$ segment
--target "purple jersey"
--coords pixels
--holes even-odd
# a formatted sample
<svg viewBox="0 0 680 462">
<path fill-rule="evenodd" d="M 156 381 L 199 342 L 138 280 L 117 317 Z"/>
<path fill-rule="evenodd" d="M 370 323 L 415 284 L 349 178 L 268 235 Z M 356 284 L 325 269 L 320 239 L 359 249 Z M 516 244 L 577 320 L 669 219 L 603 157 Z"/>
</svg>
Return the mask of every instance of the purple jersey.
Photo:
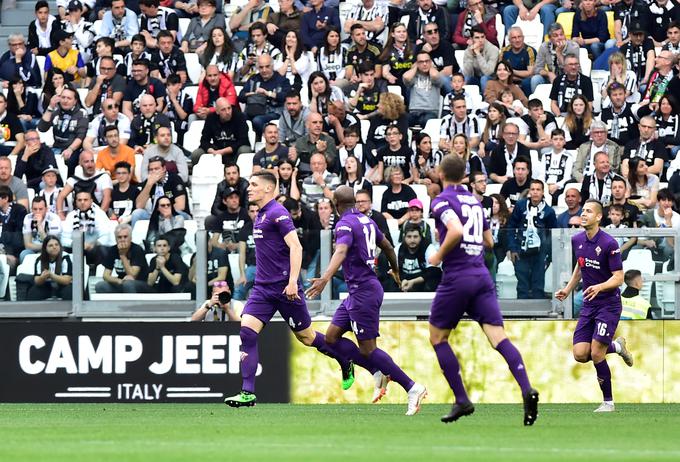
<svg viewBox="0 0 680 462">
<path fill-rule="evenodd" d="M 376 249 L 377 243 L 382 242 L 384 236 L 373 220 L 353 208 L 344 213 L 336 225 L 335 231 L 336 239 L 336 244 L 343 244 L 348 246 L 347 255 L 342 265 L 345 280 L 350 287 L 359 285 L 377 277 L 375 271 Z"/>
<path fill-rule="evenodd" d="M 291 216 L 285 208 L 275 200 L 272 200 L 260 209 L 253 226 L 253 232 L 256 254 L 256 270 L 255 283 L 262 284 L 280 283 L 289 279 L 290 269 L 290 249 L 283 238 L 291 232 L 296 232 Z"/>
<path fill-rule="evenodd" d="M 600 229 L 591 241 L 585 231 L 572 237 L 572 244 L 582 276 L 584 290 L 589 286 L 602 283 L 611 278 L 613 271 L 622 270 L 622 259 L 620 249 L 615 239 Z M 612 291 L 600 292 L 593 301 L 584 301 L 584 307 L 591 306 L 598 306 L 615 302 L 620 304 L 620 291 L 618 288 Z"/>
<path fill-rule="evenodd" d="M 463 226 L 463 235 L 461 241 L 443 258 L 443 268 L 446 274 L 459 270 L 467 272 L 476 271 L 488 273 L 484 260 L 483 232 L 490 228 L 484 215 L 484 211 L 477 198 L 464 187 L 465 186 L 449 186 L 431 202 L 431 214 L 435 217 L 435 222 L 440 238 L 440 243 L 444 242 L 447 232 L 446 224 L 452 219 L 454 215 L 458 217 Z"/>
</svg>

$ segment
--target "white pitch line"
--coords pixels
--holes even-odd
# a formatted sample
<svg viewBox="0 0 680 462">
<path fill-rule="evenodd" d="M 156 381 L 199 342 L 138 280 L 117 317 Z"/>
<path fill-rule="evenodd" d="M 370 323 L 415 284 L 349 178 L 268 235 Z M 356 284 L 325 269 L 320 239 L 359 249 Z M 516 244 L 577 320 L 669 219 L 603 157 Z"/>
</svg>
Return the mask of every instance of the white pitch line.
<svg viewBox="0 0 680 462">
<path fill-rule="evenodd" d="M 212 389 L 209 387 L 167 387 L 167 392 L 208 392 Z"/>
<path fill-rule="evenodd" d="M 211 397 L 219 398 L 223 396 L 223 393 L 167 393 L 167 398 L 201 398 L 205 397 L 206 398 Z"/>
<path fill-rule="evenodd" d="M 64 392 L 60 393 L 55 393 L 54 397 L 58 398 L 79 397 L 111 397 L 111 393 L 99 392 L 98 393 L 92 392 Z"/>
<path fill-rule="evenodd" d="M 72 392 L 109 392 L 111 391 L 111 387 L 67 387 L 67 391 Z"/>
</svg>

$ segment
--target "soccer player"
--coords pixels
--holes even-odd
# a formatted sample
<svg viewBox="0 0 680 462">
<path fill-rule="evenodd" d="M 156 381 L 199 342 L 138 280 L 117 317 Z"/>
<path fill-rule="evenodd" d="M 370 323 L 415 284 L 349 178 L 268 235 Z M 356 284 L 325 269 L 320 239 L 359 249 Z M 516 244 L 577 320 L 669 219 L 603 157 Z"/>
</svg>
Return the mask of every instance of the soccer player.
<svg viewBox="0 0 680 462">
<path fill-rule="evenodd" d="M 613 400 L 610 369 L 606 360 L 606 353 L 618 353 L 630 368 L 633 364 L 633 355 L 627 350 L 625 338 L 620 337 L 612 342 L 622 311 L 622 302 L 619 288 L 624 279 L 621 254 L 617 241 L 599 228 L 603 213 L 602 205 L 598 200 L 588 199 L 583 207 L 581 215 L 581 223 L 585 231 L 572 237 L 572 247 L 578 260 L 569 283 L 554 294 L 559 301 L 564 300 L 583 277 L 583 305 L 573 337 L 573 355 L 576 361 L 586 363 L 592 359 L 603 396 L 603 403 L 593 412 L 613 412 L 615 408 Z"/>
<path fill-rule="evenodd" d="M 430 265 L 437 266 L 443 263 L 443 274 L 430 310 L 430 340 L 445 378 L 454 392 L 455 402 L 449 414 L 440 419 L 447 424 L 474 412 L 474 406 L 468 398 L 461 375 L 459 362 L 448 341 L 450 334 L 465 313 L 480 324 L 491 345 L 503 356 L 521 389 L 524 403 L 524 425 L 533 425 L 538 415 L 538 392 L 532 388 L 520 353 L 506 336 L 493 282 L 484 260 L 484 247 L 493 247 L 493 238 L 480 203 L 461 182 L 465 179 L 466 161 L 458 156 L 445 156 L 439 167 L 439 175 L 444 188 L 441 194 L 433 200 L 431 208 L 441 242 L 439 250 L 429 258 Z"/>
<path fill-rule="evenodd" d="M 240 333 L 241 343 L 241 371 L 243 382 L 242 391 L 236 395 L 226 398 L 224 402 L 231 407 L 252 406 L 256 403 L 255 388 L 255 378 L 258 362 L 257 336 L 277 310 L 291 328 L 298 339 L 307 346 L 313 346 L 321 352 L 338 360 L 343 371 L 343 381 L 353 381 L 353 375 L 350 376 L 352 366 L 351 362 L 337 358 L 325 342 L 324 335 L 311 329 L 311 319 L 307 309 L 302 288 L 297 286 L 302 258 L 302 248 L 290 215 L 286 209 L 274 199 L 278 194 L 276 177 L 268 171 L 259 171 L 251 176 L 248 191 L 249 201 L 258 205 L 259 211 L 253 226 L 253 233 L 257 264 L 254 286 L 242 313 Z"/>
<path fill-rule="evenodd" d="M 356 209 L 354 193 L 352 187 L 342 186 L 334 192 L 334 201 L 341 217 L 335 227 L 336 241 L 335 251 L 327 269 L 321 277 L 312 279 L 312 285 L 305 294 L 310 297 L 318 295 L 342 265 L 345 280 L 348 287 L 349 295 L 341 304 L 336 311 L 326 333 L 326 340 L 338 354 L 365 368 L 374 374 L 376 388 L 373 398 L 374 403 L 384 396 L 388 379 L 399 383 L 408 394 L 408 405 L 406 415 L 414 415 L 419 411 L 421 403 L 427 392 L 425 387 L 409 378 L 386 352 L 377 347 L 376 339 L 379 335 L 379 313 L 384 293 L 374 269 L 376 257 L 376 245 L 381 248 L 388 258 L 396 282 L 400 286 L 397 258 L 390 241 L 380 231 L 374 221 Z M 349 339 L 342 337 L 344 333 L 351 330 L 355 333 L 359 347 Z"/>
</svg>

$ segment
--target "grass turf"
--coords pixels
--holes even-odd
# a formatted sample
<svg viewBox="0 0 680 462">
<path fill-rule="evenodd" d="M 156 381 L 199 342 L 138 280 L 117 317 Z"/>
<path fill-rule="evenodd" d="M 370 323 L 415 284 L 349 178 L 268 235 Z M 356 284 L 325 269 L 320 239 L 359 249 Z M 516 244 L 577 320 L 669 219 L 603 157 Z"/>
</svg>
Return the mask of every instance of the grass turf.
<svg viewBox="0 0 680 462">
<path fill-rule="evenodd" d="M 454 459 L 469 461 L 535 461 L 552 460 L 575 461 L 680 461 L 680 444 L 676 433 L 680 423 L 680 405 L 618 405 L 615 414 L 593 414 L 594 405 L 543 405 L 535 427 L 523 427 L 521 405 L 478 405 L 474 415 L 448 425 L 439 422 L 439 417 L 448 411 L 449 405 L 425 404 L 417 417 L 404 417 L 405 405 L 261 405 L 246 409 L 231 409 L 219 404 L 144 404 L 0 404 L 0 461 L 189 461 L 252 461 L 279 460 L 314 461 L 359 460 L 382 461 Z"/>
</svg>

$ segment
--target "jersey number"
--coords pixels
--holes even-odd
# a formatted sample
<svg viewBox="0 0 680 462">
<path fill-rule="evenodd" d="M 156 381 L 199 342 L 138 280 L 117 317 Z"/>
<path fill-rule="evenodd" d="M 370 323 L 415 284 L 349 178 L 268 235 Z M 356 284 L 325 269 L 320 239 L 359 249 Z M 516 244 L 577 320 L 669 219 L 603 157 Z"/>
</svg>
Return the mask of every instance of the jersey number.
<svg viewBox="0 0 680 462">
<path fill-rule="evenodd" d="M 368 252 L 368 258 L 375 258 L 376 252 L 376 234 L 374 226 L 370 226 L 364 225 L 362 229 L 365 237 L 366 245 Z"/>
<path fill-rule="evenodd" d="M 467 204 L 462 204 L 461 210 L 463 216 L 467 218 L 467 219 L 463 227 L 463 240 L 467 242 L 481 244 L 483 241 L 483 212 L 480 206 L 471 206 Z"/>
<path fill-rule="evenodd" d="M 607 325 L 606 323 L 598 322 L 597 324 L 596 322 L 597 330 L 597 334 L 602 337 L 604 337 L 608 336 L 607 331 Z"/>
</svg>

